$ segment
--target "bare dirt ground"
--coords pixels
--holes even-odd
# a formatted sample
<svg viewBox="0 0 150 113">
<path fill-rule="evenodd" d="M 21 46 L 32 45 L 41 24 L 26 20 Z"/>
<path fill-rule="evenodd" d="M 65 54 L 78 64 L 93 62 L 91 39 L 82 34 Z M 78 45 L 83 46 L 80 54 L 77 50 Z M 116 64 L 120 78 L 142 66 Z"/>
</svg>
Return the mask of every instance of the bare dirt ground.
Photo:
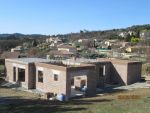
<svg viewBox="0 0 150 113">
<path fill-rule="evenodd" d="M 143 88 L 145 87 L 145 83 L 140 84 L 140 83 L 132 85 L 128 86 L 125 86 L 120 89 L 121 87 L 117 89 L 117 88 L 110 90 L 107 91 L 109 92 L 103 92 L 103 96 L 88 97 L 80 98 L 73 99 L 67 102 L 49 101 L 40 99 L 38 94 L 35 94 L 28 92 L 17 90 L 11 88 L 5 87 L 0 85 L 0 113 L 51 113 L 150 113 L 150 88 Z M 128 89 L 132 89 L 133 90 L 128 90 Z"/>
</svg>

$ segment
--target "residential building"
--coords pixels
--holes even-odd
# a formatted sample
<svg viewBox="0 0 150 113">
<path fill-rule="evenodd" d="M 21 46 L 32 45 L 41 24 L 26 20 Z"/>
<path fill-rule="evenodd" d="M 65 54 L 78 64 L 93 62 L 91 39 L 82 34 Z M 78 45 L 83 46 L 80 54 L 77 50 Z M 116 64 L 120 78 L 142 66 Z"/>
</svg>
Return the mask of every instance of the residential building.
<svg viewBox="0 0 150 113">
<path fill-rule="evenodd" d="M 150 46 L 129 46 L 126 48 L 126 52 L 131 53 L 136 53 L 145 54 L 149 49 L 150 51 Z"/>
<path fill-rule="evenodd" d="M 46 41 L 48 43 L 61 44 L 62 42 L 62 40 L 60 38 L 56 37 L 49 37 L 51 38 L 47 38 Z"/>
<path fill-rule="evenodd" d="M 22 50 L 22 46 L 18 46 L 16 47 L 11 49 L 11 52 L 21 52 Z"/>
<path fill-rule="evenodd" d="M 29 89 L 36 89 L 45 93 L 50 92 L 56 94 L 60 94 L 62 93 L 67 96 L 66 97 L 70 98 L 70 97 L 74 96 L 74 93 L 72 94 L 74 84 L 74 81 L 76 85 L 76 79 L 80 80 L 80 77 L 82 82 L 80 86 L 82 85 L 86 85 L 88 88 L 87 94 L 90 95 L 94 95 L 96 92 L 96 77 L 95 70 L 94 72 L 95 67 L 94 65 L 86 64 L 80 64 L 66 65 L 61 62 L 50 62 L 49 60 L 37 58 L 21 58 L 19 59 L 6 59 L 6 65 L 5 63 L 6 69 L 6 76 L 7 74 L 6 80 L 13 83 L 17 83 L 22 87 Z M 70 82 L 73 81 L 73 83 Z M 82 79 L 85 78 L 87 79 Z M 79 88 L 79 83 L 78 86 Z M 84 84 L 83 82 L 84 80 Z"/>
<path fill-rule="evenodd" d="M 146 30 L 145 30 L 141 32 L 140 33 L 140 38 L 144 40 L 150 39 L 150 31 Z"/>
<path fill-rule="evenodd" d="M 88 87 L 87 88 L 87 95 L 95 95 L 96 93 L 96 88 L 105 88 L 107 84 L 111 84 L 126 85 L 134 83 L 138 81 L 140 81 L 141 75 L 141 69 L 142 63 L 140 62 L 129 61 L 125 60 L 109 59 L 94 59 L 96 60 L 88 59 L 73 59 L 61 61 L 48 60 L 44 59 L 36 58 L 19 58 L 17 59 L 6 59 L 5 63 L 6 73 L 6 79 L 7 81 L 19 84 L 19 85 L 28 89 L 36 89 L 45 93 L 49 92 L 55 94 L 63 94 L 68 98 L 70 98 L 76 96 L 76 93 L 82 93 L 80 89 L 84 86 Z"/>
<path fill-rule="evenodd" d="M 57 45 L 58 51 L 66 51 L 74 53 L 78 52 L 77 51 L 76 47 L 70 46 L 72 45 L 63 44 L 62 45 L 58 45 L 58 47 Z"/>
<path fill-rule="evenodd" d="M 54 51 L 50 51 L 47 56 L 47 59 L 54 58 L 58 58 L 67 59 L 72 57 L 76 55 L 75 54 L 71 52 L 63 50 L 57 51 L 59 50 L 52 50 Z"/>
<path fill-rule="evenodd" d="M 15 59 L 7 59 L 5 60 L 6 74 L 6 80 L 13 83 L 17 83 L 22 87 L 29 89 L 33 89 L 37 87 L 35 85 L 36 81 L 35 72 L 36 72 L 35 63 L 40 62 L 48 62 L 50 61 L 46 59 L 34 58 L 17 58 Z"/>
<path fill-rule="evenodd" d="M 92 40 L 86 39 L 79 39 L 78 42 L 81 43 L 86 42 L 90 42 Z"/>
</svg>

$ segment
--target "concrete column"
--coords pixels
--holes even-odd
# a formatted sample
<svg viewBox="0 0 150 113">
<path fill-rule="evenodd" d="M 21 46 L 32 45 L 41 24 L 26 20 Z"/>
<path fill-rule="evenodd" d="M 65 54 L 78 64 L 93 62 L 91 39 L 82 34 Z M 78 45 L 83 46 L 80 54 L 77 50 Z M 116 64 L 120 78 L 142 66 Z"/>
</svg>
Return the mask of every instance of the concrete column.
<svg viewBox="0 0 150 113">
<path fill-rule="evenodd" d="M 18 76 L 18 67 L 16 67 L 16 82 L 17 82 L 19 77 Z"/>
</svg>

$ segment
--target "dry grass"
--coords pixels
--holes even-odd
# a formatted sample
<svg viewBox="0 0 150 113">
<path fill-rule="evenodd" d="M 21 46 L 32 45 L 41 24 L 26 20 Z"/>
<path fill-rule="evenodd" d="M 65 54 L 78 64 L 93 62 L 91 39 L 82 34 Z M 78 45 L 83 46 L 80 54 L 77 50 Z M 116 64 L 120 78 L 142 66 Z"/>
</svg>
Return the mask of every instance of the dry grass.
<svg viewBox="0 0 150 113">
<path fill-rule="evenodd" d="M 47 113 L 63 113 L 61 112 L 70 113 L 150 113 L 150 89 L 138 89 L 130 91 L 124 91 L 112 93 L 108 93 L 103 96 L 92 97 L 90 98 L 85 98 L 75 99 L 68 102 L 49 101 L 43 100 L 38 99 L 38 95 L 26 92 L 13 90 L 8 88 L 0 87 L 0 97 L 3 96 L 9 97 L 9 99 L 8 99 L 10 103 L 4 105 L 0 105 L 0 112 L 5 113 L 42 113 L 40 112 Z M 129 95 L 129 96 L 133 95 L 137 95 L 141 98 L 135 99 L 118 99 L 119 94 L 120 95 Z M 16 103 L 11 103 L 12 101 Z"/>
<path fill-rule="evenodd" d="M 19 91 L 17 90 L 4 87 L 1 87 L 0 90 L 0 96 L 9 97 L 20 97 L 22 99 L 34 99 L 38 98 L 38 95 L 36 94 L 31 93 L 23 91 Z"/>
</svg>

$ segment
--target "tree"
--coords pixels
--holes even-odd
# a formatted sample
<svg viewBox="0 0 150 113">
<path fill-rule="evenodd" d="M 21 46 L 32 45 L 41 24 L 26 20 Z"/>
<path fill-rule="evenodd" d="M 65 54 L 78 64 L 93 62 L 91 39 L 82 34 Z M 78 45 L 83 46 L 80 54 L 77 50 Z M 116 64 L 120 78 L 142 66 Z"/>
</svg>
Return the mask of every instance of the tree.
<svg viewBox="0 0 150 113">
<path fill-rule="evenodd" d="M 37 46 L 37 41 L 34 39 L 32 42 L 32 46 L 35 47 Z"/>
<path fill-rule="evenodd" d="M 31 56 L 36 56 L 38 53 L 39 52 L 37 48 L 31 48 L 30 50 L 29 48 L 28 55 Z"/>
<path fill-rule="evenodd" d="M 83 34 L 85 32 L 82 30 L 80 30 L 80 34 Z"/>
<path fill-rule="evenodd" d="M 130 42 L 131 41 L 131 37 L 130 34 L 128 34 L 125 39 L 125 41 Z"/>
</svg>

